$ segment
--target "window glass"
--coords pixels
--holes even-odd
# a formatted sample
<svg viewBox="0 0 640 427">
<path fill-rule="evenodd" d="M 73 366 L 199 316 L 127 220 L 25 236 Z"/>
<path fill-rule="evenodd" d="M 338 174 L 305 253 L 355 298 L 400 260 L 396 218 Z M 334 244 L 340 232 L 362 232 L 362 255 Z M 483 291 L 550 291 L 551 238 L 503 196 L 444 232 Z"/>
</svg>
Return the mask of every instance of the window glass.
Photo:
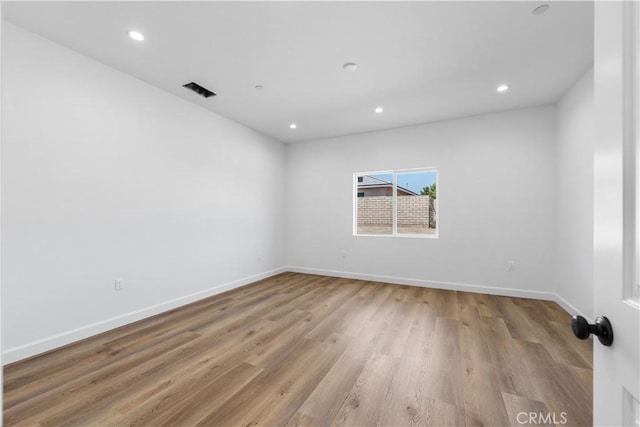
<svg viewBox="0 0 640 427">
<path fill-rule="evenodd" d="M 359 175 L 357 181 L 357 193 L 356 220 L 357 234 L 380 235 L 393 234 L 393 174 L 387 173 L 381 174 Z"/>
<path fill-rule="evenodd" d="M 423 171 L 419 172 L 397 173 L 397 234 L 436 234 L 437 219 L 436 215 L 437 207 L 437 194 L 436 171 Z"/>
<path fill-rule="evenodd" d="M 435 168 L 428 169 L 385 172 L 359 173 L 354 175 L 355 179 L 354 222 L 354 235 L 384 235 L 422 237 L 437 237 L 438 217 L 438 173 Z"/>
</svg>

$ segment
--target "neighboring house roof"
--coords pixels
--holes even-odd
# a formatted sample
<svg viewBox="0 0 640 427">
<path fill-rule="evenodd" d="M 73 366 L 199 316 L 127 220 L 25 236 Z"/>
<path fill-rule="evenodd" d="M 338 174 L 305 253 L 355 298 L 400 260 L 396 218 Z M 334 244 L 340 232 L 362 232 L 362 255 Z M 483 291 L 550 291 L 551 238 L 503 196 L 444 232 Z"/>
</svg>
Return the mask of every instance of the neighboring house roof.
<svg viewBox="0 0 640 427">
<path fill-rule="evenodd" d="M 364 187 L 377 186 L 375 187 L 384 186 L 391 186 L 392 184 L 393 183 L 371 176 L 365 175 L 361 177 L 363 178 L 362 182 L 358 182 L 358 187 Z"/>
<path fill-rule="evenodd" d="M 358 189 L 365 188 L 373 188 L 388 187 L 392 187 L 392 182 L 387 181 L 382 179 L 367 175 L 363 175 L 362 178 L 363 178 L 362 182 L 358 182 Z M 420 195 L 410 190 L 400 186 L 398 186 L 398 189 L 403 191 L 411 195 Z"/>
</svg>

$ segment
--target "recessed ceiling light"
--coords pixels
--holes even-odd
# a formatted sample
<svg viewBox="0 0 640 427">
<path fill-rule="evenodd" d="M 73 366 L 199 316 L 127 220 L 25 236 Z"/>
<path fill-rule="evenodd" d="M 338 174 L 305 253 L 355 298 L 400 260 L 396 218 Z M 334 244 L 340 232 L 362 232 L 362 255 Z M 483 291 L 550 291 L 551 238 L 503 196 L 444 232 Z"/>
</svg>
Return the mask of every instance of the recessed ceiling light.
<svg viewBox="0 0 640 427">
<path fill-rule="evenodd" d="M 549 4 L 542 4 L 535 8 L 532 12 L 533 15 L 540 15 L 546 12 L 549 8 L 550 7 Z"/>
<path fill-rule="evenodd" d="M 377 107 L 376 109 L 375 107 L 375 112 L 378 113 L 382 113 L 384 111 L 382 107 Z"/>
<path fill-rule="evenodd" d="M 289 125 L 290 129 L 296 129 L 297 127 L 298 126 L 294 123 L 292 123 Z"/>
<path fill-rule="evenodd" d="M 263 86 L 261 85 L 256 85 L 253 87 L 257 90 L 262 90 L 263 88 Z"/>
<path fill-rule="evenodd" d="M 356 70 L 357 68 L 357 64 L 350 62 L 343 64 L 343 68 L 345 71 L 352 72 Z"/>
<path fill-rule="evenodd" d="M 509 86 L 505 84 L 503 84 L 497 87 L 497 89 L 498 92 L 504 92 L 508 90 L 509 90 Z"/>
<path fill-rule="evenodd" d="M 144 39 L 144 35 L 137 31 L 129 31 L 128 36 L 134 40 L 139 41 L 143 41 Z"/>
</svg>

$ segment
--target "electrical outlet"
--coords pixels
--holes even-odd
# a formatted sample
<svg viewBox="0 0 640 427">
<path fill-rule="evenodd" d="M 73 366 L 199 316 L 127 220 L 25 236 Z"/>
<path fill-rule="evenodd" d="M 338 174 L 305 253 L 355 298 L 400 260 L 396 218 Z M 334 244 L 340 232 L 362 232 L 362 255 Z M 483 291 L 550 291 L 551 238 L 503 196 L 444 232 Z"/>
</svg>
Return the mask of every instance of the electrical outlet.
<svg viewBox="0 0 640 427">
<path fill-rule="evenodd" d="M 513 260 L 509 260 L 508 263 L 508 270 L 511 271 L 516 270 L 516 262 Z"/>
<path fill-rule="evenodd" d="M 120 291 L 124 290 L 124 279 L 122 278 L 119 278 L 115 279 L 115 289 L 116 291 Z"/>
</svg>

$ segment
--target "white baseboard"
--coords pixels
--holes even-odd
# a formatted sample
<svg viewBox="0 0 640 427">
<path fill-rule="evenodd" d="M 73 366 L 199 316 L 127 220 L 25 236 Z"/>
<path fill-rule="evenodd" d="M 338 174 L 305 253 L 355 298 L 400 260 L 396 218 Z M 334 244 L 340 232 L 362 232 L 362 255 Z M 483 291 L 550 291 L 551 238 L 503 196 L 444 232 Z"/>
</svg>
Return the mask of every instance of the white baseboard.
<svg viewBox="0 0 640 427">
<path fill-rule="evenodd" d="M 205 298 L 261 280 L 288 271 L 283 267 L 215 286 L 211 288 L 128 313 L 81 327 L 16 347 L 8 349 L 2 352 L 2 364 L 7 364 L 33 356 L 107 331 L 119 327 L 150 317 Z"/>
<path fill-rule="evenodd" d="M 577 314 L 584 316 L 591 324 L 591 319 L 566 300 L 556 293 L 532 290 L 527 290 L 471 284 L 449 282 L 433 281 L 420 279 L 391 276 L 373 275 L 369 274 L 329 270 L 301 267 L 291 266 L 287 266 L 286 271 L 346 278 L 389 283 L 433 288 L 505 296 L 546 300 L 555 302 L 571 315 Z"/>
<path fill-rule="evenodd" d="M 573 315 L 579 315 L 584 317 L 590 323 L 594 323 L 593 319 L 577 308 L 572 304 L 558 294 L 554 294 L 555 297 L 553 301 L 560 305 L 564 310 Z"/>
<path fill-rule="evenodd" d="M 592 319 L 587 316 L 558 294 L 551 292 L 515 289 L 472 284 L 424 280 L 420 279 L 378 275 L 291 266 L 286 266 L 223 284 L 195 293 L 174 299 L 152 306 L 108 319 L 6 350 L 2 352 L 2 363 L 7 364 L 33 356 L 107 331 L 122 326 L 150 317 L 205 298 L 261 280 L 287 271 L 328 276 L 414 286 L 506 296 L 528 298 L 554 301 L 570 314 L 578 314 L 583 316 L 592 324 Z"/>
</svg>

